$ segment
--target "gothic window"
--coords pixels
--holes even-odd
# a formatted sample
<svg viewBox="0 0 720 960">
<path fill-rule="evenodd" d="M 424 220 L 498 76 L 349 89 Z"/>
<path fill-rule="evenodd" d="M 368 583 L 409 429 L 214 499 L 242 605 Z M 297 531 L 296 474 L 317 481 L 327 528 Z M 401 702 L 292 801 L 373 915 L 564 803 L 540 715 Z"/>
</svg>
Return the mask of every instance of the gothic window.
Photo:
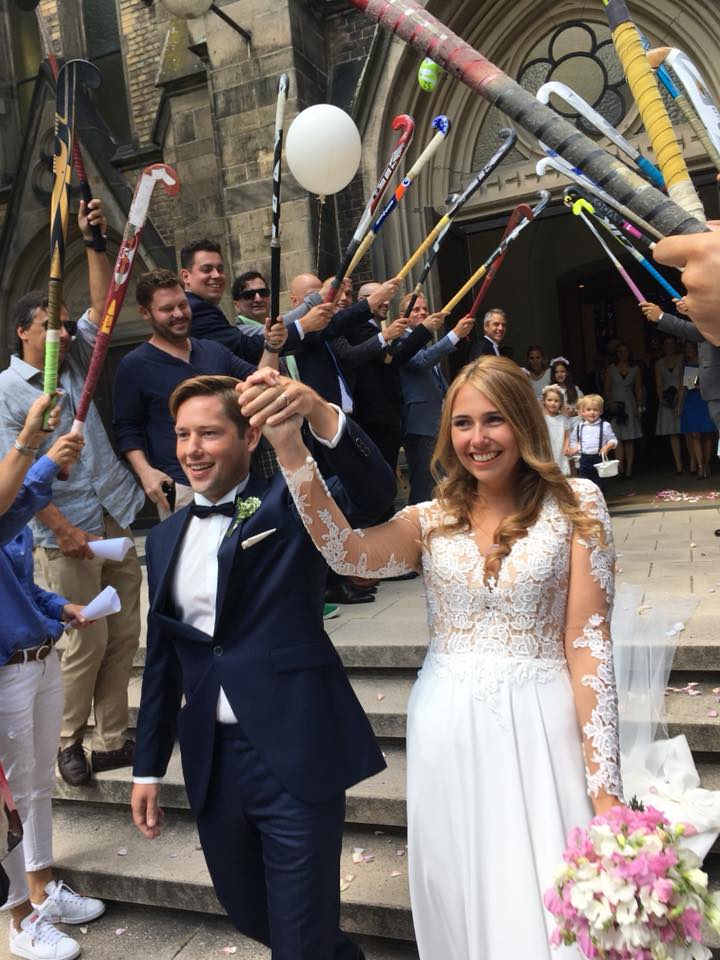
<svg viewBox="0 0 720 960">
<path fill-rule="evenodd" d="M 92 92 L 93 100 L 115 139 L 120 144 L 128 144 L 131 140 L 128 104 L 124 74 L 116 5 L 116 0 L 83 0 L 87 56 L 98 68 L 102 75 L 102 85 Z"/>
<path fill-rule="evenodd" d="M 21 11 L 15 8 L 12 15 L 12 50 L 15 82 L 21 122 L 23 127 L 27 117 L 40 62 L 42 58 L 40 37 L 34 12 Z"/>
</svg>

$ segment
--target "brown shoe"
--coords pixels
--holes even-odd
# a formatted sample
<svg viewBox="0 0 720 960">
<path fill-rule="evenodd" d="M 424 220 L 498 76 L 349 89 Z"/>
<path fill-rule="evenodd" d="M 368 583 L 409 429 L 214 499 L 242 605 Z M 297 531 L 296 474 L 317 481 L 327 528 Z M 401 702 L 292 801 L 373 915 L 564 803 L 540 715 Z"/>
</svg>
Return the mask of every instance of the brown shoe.
<svg viewBox="0 0 720 960">
<path fill-rule="evenodd" d="M 91 769 L 81 742 L 77 742 L 66 748 L 58 750 L 57 758 L 58 770 L 63 780 L 70 785 L 75 786 L 81 785 L 89 780 L 91 775 Z"/>
<path fill-rule="evenodd" d="M 127 738 L 122 747 L 115 750 L 107 751 L 92 751 L 91 758 L 93 772 L 107 771 L 129 766 L 133 765 L 135 743 L 133 739 Z"/>
</svg>

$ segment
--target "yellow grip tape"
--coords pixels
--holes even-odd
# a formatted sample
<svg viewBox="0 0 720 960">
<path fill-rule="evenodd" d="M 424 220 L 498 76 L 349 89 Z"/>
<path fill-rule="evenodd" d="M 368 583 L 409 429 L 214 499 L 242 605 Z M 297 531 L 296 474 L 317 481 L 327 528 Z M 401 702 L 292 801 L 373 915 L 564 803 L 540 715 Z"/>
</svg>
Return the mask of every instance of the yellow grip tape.
<svg viewBox="0 0 720 960">
<path fill-rule="evenodd" d="M 654 74 L 648 61 L 636 28 L 633 23 L 622 23 L 612 34 L 618 56 L 621 62 L 662 173 L 668 188 L 684 180 L 691 180 L 679 145 L 675 137 L 671 121 L 659 92 Z"/>
</svg>

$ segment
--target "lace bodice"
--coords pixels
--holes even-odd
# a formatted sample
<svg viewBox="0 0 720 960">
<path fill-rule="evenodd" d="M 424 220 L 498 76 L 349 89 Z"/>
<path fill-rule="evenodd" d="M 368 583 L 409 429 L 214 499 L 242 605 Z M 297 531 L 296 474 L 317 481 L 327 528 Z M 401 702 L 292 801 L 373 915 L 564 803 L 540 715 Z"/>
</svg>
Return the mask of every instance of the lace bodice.
<svg viewBox="0 0 720 960">
<path fill-rule="evenodd" d="M 569 669 L 582 733 L 589 793 L 621 795 L 616 700 L 609 627 L 614 582 L 612 534 L 606 504 L 597 486 L 588 480 L 570 480 L 583 512 L 601 522 L 605 541 L 583 542 L 554 500 L 548 497 L 527 536 L 515 542 L 500 568 L 497 580 L 484 581 L 484 558 L 471 532 L 443 532 L 445 519 L 438 501 L 407 507 L 387 523 L 362 531 L 352 531 L 329 494 L 311 458 L 302 468 L 284 476 L 305 526 L 331 567 L 340 574 L 379 577 L 396 575 L 421 567 L 425 579 L 430 639 L 426 667 L 468 678 L 475 696 L 492 702 L 503 683 L 543 682 Z"/>
</svg>

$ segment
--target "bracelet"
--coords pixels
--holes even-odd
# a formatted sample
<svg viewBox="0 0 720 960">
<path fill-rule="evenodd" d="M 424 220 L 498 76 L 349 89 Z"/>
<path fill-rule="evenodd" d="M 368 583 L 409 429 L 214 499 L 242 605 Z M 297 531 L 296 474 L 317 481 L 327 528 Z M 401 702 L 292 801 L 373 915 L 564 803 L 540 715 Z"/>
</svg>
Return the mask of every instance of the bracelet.
<svg viewBox="0 0 720 960">
<path fill-rule="evenodd" d="M 14 442 L 14 449 L 23 455 L 28 456 L 34 456 L 39 452 L 39 447 L 30 447 L 22 444 L 16 439 Z"/>
<path fill-rule="evenodd" d="M 83 241 L 86 248 L 93 249 L 97 252 L 105 252 L 107 249 L 107 236 L 102 236 L 101 240 L 96 241 L 94 238 L 89 239 L 83 238 Z"/>
<path fill-rule="evenodd" d="M 274 354 L 279 354 L 283 348 L 281 347 L 275 347 L 266 340 L 264 340 L 264 351 Z"/>
</svg>

